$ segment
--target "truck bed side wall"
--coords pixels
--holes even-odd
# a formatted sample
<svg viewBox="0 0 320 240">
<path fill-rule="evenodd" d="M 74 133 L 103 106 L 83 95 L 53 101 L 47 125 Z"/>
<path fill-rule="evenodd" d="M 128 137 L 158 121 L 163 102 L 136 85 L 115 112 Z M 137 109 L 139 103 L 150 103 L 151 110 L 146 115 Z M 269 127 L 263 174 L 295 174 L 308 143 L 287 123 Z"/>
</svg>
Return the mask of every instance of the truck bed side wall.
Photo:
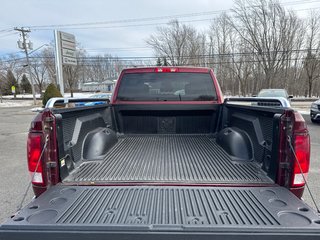
<svg viewBox="0 0 320 240">
<path fill-rule="evenodd" d="M 63 110 L 57 110 L 56 115 L 60 121 L 58 121 L 58 127 L 59 159 L 63 159 L 63 163 L 60 167 L 61 180 L 68 176 L 69 172 L 76 168 L 80 163 L 84 161 L 82 153 L 86 136 L 91 132 L 100 129 L 108 128 L 117 133 L 124 134 L 210 134 L 215 135 L 227 128 L 240 133 L 248 140 L 243 139 L 245 145 L 250 144 L 252 149 L 248 148 L 252 157 L 244 160 L 258 162 L 271 179 L 275 180 L 277 167 L 278 149 L 277 149 L 279 138 L 278 134 L 279 120 L 283 110 L 278 110 L 274 109 L 249 106 L 225 106 L 217 104 L 194 104 L 190 105 L 178 104 L 158 104 L 152 105 L 147 104 L 102 106 L 85 109 Z M 221 146 L 228 152 L 228 146 L 222 144 Z M 238 145 L 238 142 L 228 144 Z M 113 140 L 107 143 L 114 144 Z M 235 160 L 239 159 L 236 153 Z"/>
<path fill-rule="evenodd" d="M 260 164 L 262 169 L 266 172 L 271 179 L 276 180 L 276 173 L 279 165 L 278 161 L 280 134 L 279 128 L 282 114 L 284 113 L 284 109 L 280 108 L 257 107 L 253 106 L 229 105 L 225 105 L 223 109 L 219 129 L 230 128 L 235 128 L 240 129 L 245 132 L 248 136 L 252 145 L 253 155 L 253 159 Z"/>
</svg>

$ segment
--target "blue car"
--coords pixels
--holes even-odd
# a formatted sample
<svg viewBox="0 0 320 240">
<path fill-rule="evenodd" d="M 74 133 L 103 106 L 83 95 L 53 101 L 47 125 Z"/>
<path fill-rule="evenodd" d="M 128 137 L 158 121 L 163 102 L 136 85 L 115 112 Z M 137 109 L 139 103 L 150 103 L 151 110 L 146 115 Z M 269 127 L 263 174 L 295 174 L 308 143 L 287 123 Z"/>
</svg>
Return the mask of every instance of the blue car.
<svg viewBox="0 0 320 240">
<path fill-rule="evenodd" d="M 104 104 L 107 102 L 104 101 L 98 101 L 94 102 L 79 102 L 74 105 L 76 106 L 92 106 Z M 98 93 L 100 94 L 95 94 L 90 96 L 89 98 L 106 98 L 111 99 L 111 93 Z"/>
</svg>

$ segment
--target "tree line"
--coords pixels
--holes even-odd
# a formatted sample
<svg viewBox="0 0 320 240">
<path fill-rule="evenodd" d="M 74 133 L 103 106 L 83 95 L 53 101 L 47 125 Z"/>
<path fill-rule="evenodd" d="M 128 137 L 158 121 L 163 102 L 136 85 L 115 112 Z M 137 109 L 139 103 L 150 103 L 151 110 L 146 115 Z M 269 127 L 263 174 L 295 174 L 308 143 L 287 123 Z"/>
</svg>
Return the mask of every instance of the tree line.
<svg viewBox="0 0 320 240">
<path fill-rule="evenodd" d="M 73 94 L 74 90 L 79 90 L 81 84 L 88 82 L 102 82 L 109 79 L 116 79 L 122 69 L 130 65 L 123 63 L 116 58 L 108 54 L 102 56 L 98 55 L 93 59 L 84 51 L 78 50 L 76 54 L 77 62 L 77 66 L 63 66 L 63 74 L 65 89 Z M 30 79 L 25 58 L 21 58 L 16 53 L 5 58 L 0 59 L 0 94 L 5 95 L 11 94 L 11 87 L 15 85 L 17 93 L 31 93 L 31 88 Z M 47 86 L 51 83 L 58 85 L 56 74 L 54 54 L 54 49 L 52 45 L 30 56 L 30 64 L 33 82 L 34 82 L 36 92 L 42 94 Z"/>
<path fill-rule="evenodd" d="M 194 27 L 181 23 L 177 20 L 171 21 L 167 26 L 161 27 L 147 40 L 147 44 L 153 48 L 155 55 L 159 57 L 157 64 L 161 63 L 161 59 L 166 59 L 168 65 L 193 65 L 210 67 L 214 69 L 223 91 L 235 95 L 248 95 L 257 93 L 261 88 L 286 88 L 290 94 L 304 96 L 318 96 L 320 84 L 320 12 L 311 11 L 306 19 L 300 18 L 292 11 L 287 11 L 278 1 L 270 0 L 266 1 L 237 0 L 229 14 L 223 13 L 211 22 L 207 32 L 200 32 Z"/>
</svg>

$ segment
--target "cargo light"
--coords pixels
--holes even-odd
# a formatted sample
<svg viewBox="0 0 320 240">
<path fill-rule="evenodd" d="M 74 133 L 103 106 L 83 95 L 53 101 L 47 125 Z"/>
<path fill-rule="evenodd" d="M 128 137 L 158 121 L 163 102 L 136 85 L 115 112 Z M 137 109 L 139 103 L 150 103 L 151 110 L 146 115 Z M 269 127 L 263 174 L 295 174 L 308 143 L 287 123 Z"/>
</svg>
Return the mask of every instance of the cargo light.
<svg viewBox="0 0 320 240">
<path fill-rule="evenodd" d="M 155 72 L 161 73 L 164 72 L 162 73 L 174 72 L 178 72 L 178 68 L 157 68 L 156 67 Z"/>
</svg>

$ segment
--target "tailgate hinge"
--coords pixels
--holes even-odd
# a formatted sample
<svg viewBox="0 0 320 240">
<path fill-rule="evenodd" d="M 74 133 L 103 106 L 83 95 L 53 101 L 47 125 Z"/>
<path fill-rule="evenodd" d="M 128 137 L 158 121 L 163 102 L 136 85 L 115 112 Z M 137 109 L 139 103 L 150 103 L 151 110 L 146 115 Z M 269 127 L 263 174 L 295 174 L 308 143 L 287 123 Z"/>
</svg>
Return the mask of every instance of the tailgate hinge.
<svg viewBox="0 0 320 240">
<path fill-rule="evenodd" d="M 283 169 L 288 169 L 286 170 L 291 169 L 291 164 L 288 162 L 284 162 L 280 163 L 280 168 Z"/>
<path fill-rule="evenodd" d="M 44 122 L 45 123 L 44 126 L 44 130 L 47 131 L 51 131 L 53 129 L 51 125 L 54 121 L 54 118 L 50 116 L 51 117 L 45 117 Z"/>
<path fill-rule="evenodd" d="M 285 124 L 284 129 L 282 129 L 287 131 L 287 132 L 292 130 L 293 124 L 292 126 L 292 121 L 291 117 L 286 117 L 282 120 Z"/>
<path fill-rule="evenodd" d="M 54 118 L 52 117 L 45 117 L 45 122 L 48 122 L 49 123 L 54 121 Z"/>
<path fill-rule="evenodd" d="M 51 162 L 47 162 L 46 164 L 47 168 L 56 168 L 57 167 L 57 163 L 55 162 L 49 161 Z"/>
</svg>

